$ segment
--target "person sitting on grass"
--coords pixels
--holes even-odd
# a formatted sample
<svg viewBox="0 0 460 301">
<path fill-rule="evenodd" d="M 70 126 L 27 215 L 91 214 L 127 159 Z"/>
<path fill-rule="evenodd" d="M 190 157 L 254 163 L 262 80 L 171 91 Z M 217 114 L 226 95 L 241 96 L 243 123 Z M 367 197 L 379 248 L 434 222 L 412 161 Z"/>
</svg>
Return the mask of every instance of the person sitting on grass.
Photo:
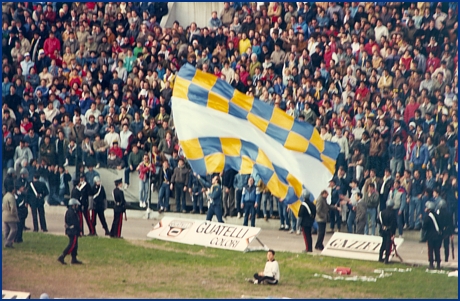
<svg viewBox="0 0 460 301">
<path fill-rule="evenodd" d="M 265 284 L 274 285 L 278 284 L 280 278 L 279 263 L 274 259 L 275 254 L 274 250 L 270 249 L 267 253 L 267 261 L 263 272 L 255 273 L 253 279 L 249 278 L 246 278 L 246 281 L 256 284 Z"/>
</svg>

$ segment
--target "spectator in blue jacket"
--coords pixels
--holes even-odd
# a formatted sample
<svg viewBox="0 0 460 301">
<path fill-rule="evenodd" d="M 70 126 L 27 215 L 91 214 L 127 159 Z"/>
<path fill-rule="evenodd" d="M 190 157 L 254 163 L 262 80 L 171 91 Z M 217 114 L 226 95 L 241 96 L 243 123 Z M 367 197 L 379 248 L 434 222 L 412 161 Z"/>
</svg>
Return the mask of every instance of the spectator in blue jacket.
<svg viewBox="0 0 460 301">
<path fill-rule="evenodd" d="M 394 178 L 397 172 L 401 173 L 404 165 L 405 149 L 404 145 L 401 140 L 401 136 L 400 135 L 396 135 L 393 142 L 390 146 L 389 148 L 390 164 L 390 168 L 392 173 L 392 177 Z"/>
<path fill-rule="evenodd" d="M 416 141 L 416 146 L 413 148 L 411 156 L 411 166 L 413 171 L 418 170 L 420 173 L 422 179 L 426 178 L 425 177 L 425 172 L 427 163 L 428 165 L 429 159 L 429 153 L 427 147 L 422 143 L 424 142 L 420 139 Z"/>
<path fill-rule="evenodd" d="M 221 25 L 222 27 L 222 22 L 218 16 L 217 11 L 213 11 L 212 14 L 212 16 L 209 22 L 209 27 L 213 30 L 217 30 Z"/>
<path fill-rule="evenodd" d="M 212 181 L 212 185 L 211 185 L 198 175 L 197 176 L 198 180 L 202 182 L 203 186 L 208 187 L 206 194 L 209 201 L 208 210 L 206 220 L 210 222 L 215 214 L 219 223 L 223 223 L 222 216 L 222 190 L 220 184 L 220 179 L 218 175 L 213 176 Z"/>
<path fill-rule="evenodd" d="M 248 220 L 250 214 L 251 216 L 251 227 L 255 227 L 256 209 L 258 207 L 258 203 L 256 201 L 256 187 L 254 184 L 254 178 L 251 176 L 248 180 L 248 185 L 247 185 L 243 188 L 241 202 L 241 209 L 244 209 L 244 217 L 243 226 L 248 226 Z"/>
</svg>

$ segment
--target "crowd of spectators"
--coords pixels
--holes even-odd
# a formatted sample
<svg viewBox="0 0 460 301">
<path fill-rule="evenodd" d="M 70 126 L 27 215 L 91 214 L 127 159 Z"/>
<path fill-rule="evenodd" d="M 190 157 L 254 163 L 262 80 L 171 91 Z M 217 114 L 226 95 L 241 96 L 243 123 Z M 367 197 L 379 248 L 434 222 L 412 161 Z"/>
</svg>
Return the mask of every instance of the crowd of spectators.
<svg viewBox="0 0 460 301">
<path fill-rule="evenodd" d="M 268 3 L 226 2 L 222 11 L 213 12 L 206 27 L 198 28 L 195 23 L 183 24 L 178 19 L 170 28 L 160 27 L 161 20 L 168 12 L 167 2 L 71 2 L 2 2 L 2 98 L 3 168 L 12 167 L 17 175 L 27 172 L 30 179 L 39 171 L 45 183 L 58 166 L 81 164 L 103 168 L 125 169 L 125 187 L 129 185 L 129 176 L 142 166 L 141 179 L 145 181 L 145 172 L 149 172 L 150 158 L 142 154 L 152 152 L 153 179 L 159 189 L 165 180 L 159 177 L 163 164 L 171 169 L 176 168 L 181 151 L 175 135 L 171 99 L 175 75 L 184 64 L 189 63 L 226 81 L 236 89 L 286 111 L 290 115 L 315 127 L 323 139 L 338 142 L 341 150 L 337 163 L 337 173 L 331 189 L 340 189 L 340 199 L 328 200 L 342 209 L 330 215 L 340 226 L 355 209 L 350 200 L 357 189 L 365 194 L 371 185 L 379 195 L 379 209 L 383 210 L 392 186 L 403 187 L 406 195 L 398 225 L 402 235 L 402 227 L 419 228 L 425 202 L 446 200 L 457 223 L 458 119 L 458 10 L 456 2 L 368 2 Z M 281 229 L 296 230 L 295 217 L 286 213 L 286 206 L 258 183 L 258 213 L 265 218 L 274 217 L 274 206 L 278 206 Z M 224 200 L 233 199 L 235 206 L 224 205 L 226 215 L 241 214 L 239 204 L 243 183 L 232 173 L 224 176 Z M 198 195 L 200 188 L 195 192 L 190 176 L 187 193 Z M 194 204 L 194 212 L 203 211 L 203 204 Z M 144 200 L 146 187 L 140 194 Z M 169 189 L 160 196 L 169 196 Z"/>
</svg>

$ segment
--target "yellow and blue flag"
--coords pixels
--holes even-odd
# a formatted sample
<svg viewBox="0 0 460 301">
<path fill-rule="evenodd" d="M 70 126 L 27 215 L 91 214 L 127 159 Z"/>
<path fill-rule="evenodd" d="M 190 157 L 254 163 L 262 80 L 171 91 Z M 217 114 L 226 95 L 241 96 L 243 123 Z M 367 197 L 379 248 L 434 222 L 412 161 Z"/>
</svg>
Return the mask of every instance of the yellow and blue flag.
<svg viewBox="0 0 460 301">
<path fill-rule="evenodd" d="M 193 171 L 201 175 L 233 169 L 243 174 L 250 174 L 255 170 L 272 194 L 287 203 L 296 215 L 300 205 L 299 199 L 304 188 L 308 189 L 316 198 L 326 186 L 335 172 L 335 162 L 340 150 L 338 144 L 322 140 L 318 132 L 310 124 L 297 121 L 282 110 L 240 92 L 224 81 L 215 76 L 196 69 L 191 64 L 186 64 L 179 71 L 175 80 L 172 101 L 172 109 L 174 113 L 174 123 L 181 147 Z"/>
</svg>

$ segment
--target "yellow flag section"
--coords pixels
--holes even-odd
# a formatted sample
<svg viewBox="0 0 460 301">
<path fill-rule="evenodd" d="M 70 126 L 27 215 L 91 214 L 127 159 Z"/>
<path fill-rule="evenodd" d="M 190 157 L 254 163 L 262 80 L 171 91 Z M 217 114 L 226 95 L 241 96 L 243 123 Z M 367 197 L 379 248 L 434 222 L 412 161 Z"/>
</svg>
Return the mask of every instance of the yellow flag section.
<svg viewBox="0 0 460 301">
<path fill-rule="evenodd" d="M 323 141 L 316 130 L 309 124 L 298 122 L 281 110 L 237 91 L 227 83 L 210 74 L 204 73 L 187 64 L 180 69 L 175 81 L 172 102 L 176 130 L 183 151 L 194 172 L 203 175 L 230 169 L 234 169 L 244 174 L 249 174 L 253 171 L 257 172 L 272 194 L 287 203 L 296 215 L 300 204 L 299 199 L 303 188 L 307 188 L 315 197 L 326 187 L 335 170 L 335 160 L 339 152 L 338 144 Z"/>
</svg>

